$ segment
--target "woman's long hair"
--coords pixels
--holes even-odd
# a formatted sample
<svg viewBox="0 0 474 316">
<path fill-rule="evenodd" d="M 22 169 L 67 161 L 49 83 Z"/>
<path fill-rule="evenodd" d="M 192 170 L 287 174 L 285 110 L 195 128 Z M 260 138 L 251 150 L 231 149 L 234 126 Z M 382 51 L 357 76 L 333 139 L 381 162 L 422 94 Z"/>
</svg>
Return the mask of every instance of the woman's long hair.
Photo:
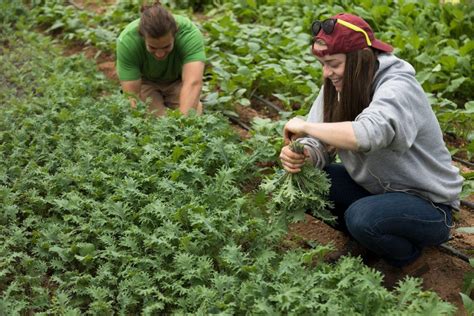
<svg viewBox="0 0 474 316">
<path fill-rule="evenodd" d="M 160 3 L 160 1 L 156 1 L 153 5 L 142 5 L 141 10 L 141 16 L 138 30 L 140 35 L 143 37 L 148 36 L 152 38 L 159 38 L 164 36 L 171 32 L 174 37 L 178 31 L 178 28 L 175 20 L 172 14 L 163 7 Z"/>
<path fill-rule="evenodd" d="M 343 78 L 343 86 L 339 96 L 329 78 L 325 79 L 324 86 L 324 122 L 335 122 L 352 121 L 370 104 L 372 97 L 372 85 L 374 76 L 377 69 L 377 60 L 376 53 L 371 49 L 364 49 L 353 52 L 347 53 Z"/>
</svg>

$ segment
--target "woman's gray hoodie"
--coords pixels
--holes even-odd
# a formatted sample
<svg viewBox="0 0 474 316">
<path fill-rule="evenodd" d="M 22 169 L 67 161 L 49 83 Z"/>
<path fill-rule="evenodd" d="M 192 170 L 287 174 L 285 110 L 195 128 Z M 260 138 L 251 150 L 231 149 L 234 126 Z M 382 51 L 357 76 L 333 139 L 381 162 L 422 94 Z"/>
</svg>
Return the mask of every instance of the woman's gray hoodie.
<svg viewBox="0 0 474 316">
<path fill-rule="evenodd" d="M 415 78 L 415 70 L 409 63 L 390 54 L 382 54 L 378 56 L 379 66 L 374 79 L 374 94 L 370 105 L 361 112 L 352 123 L 358 145 L 358 151 L 338 150 L 339 157 L 350 175 L 357 183 L 373 194 L 379 194 L 392 191 L 401 191 L 418 195 L 433 202 L 446 204 L 458 208 L 463 179 L 459 174 L 459 170 L 451 164 L 451 157 L 444 143 L 440 126 L 421 86 Z M 299 140 L 309 147 L 312 160 L 317 168 L 322 168 L 330 162 L 325 146 L 319 140 L 307 137 Z M 311 109 L 307 121 L 312 122 L 323 122 L 323 88 L 320 92 Z"/>
</svg>

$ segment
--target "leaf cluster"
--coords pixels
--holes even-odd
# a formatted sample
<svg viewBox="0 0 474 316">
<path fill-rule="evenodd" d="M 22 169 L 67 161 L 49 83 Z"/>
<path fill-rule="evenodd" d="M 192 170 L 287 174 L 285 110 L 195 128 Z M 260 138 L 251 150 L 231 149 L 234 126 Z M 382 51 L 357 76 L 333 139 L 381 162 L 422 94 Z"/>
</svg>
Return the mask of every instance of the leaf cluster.
<svg viewBox="0 0 474 316">
<path fill-rule="evenodd" d="M 291 221 L 302 220 L 306 212 L 310 213 L 316 217 L 330 223 L 334 222 L 335 218 L 329 211 L 331 204 L 327 197 L 330 186 L 330 182 L 323 170 L 316 169 L 307 162 L 298 173 L 291 173 L 286 171 L 280 172 L 276 172 L 272 177 L 268 177 L 262 184 L 261 187 L 264 192 L 271 195 L 273 206 L 276 212 L 280 212 L 288 217 Z M 295 141 L 290 144 L 290 149 L 297 153 L 303 153 L 304 145 Z"/>
</svg>

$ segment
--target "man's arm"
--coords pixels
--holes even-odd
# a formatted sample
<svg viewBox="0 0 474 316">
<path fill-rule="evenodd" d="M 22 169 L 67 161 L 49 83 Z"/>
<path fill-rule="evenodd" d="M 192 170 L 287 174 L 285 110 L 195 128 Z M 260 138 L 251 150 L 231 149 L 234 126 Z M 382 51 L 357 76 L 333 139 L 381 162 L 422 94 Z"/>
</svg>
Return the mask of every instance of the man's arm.
<svg viewBox="0 0 474 316">
<path fill-rule="evenodd" d="M 204 63 L 200 61 L 197 61 L 184 64 L 182 72 L 182 86 L 179 99 L 180 104 L 179 109 L 183 114 L 187 114 L 190 109 L 197 109 L 199 102 L 202 87 L 203 83 Z"/>
<path fill-rule="evenodd" d="M 132 108 L 136 108 L 136 99 L 140 99 L 141 82 L 142 82 L 140 78 L 139 80 L 127 81 L 120 81 L 123 92 L 129 94 L 129 99 L 131 103 Z"/>
</svg>

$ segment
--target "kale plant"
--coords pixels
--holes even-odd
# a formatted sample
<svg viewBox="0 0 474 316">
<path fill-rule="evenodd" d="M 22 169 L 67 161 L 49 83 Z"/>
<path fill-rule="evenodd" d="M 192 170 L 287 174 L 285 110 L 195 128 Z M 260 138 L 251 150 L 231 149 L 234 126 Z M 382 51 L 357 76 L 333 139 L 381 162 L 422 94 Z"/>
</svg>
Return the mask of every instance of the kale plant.
<svg viewBox="0 0 474 316">
<path fill-rule="evenodd" d="M 327 209 L 332 205 L 327 199 L 330 186 L 330 182 L 323 170 L 315 168 L 306 162 L 299 173 L 279 172 L 275 173 L 272 177 L 265 180 L 261 187 L 267 194 L 271 194 L 275 210 L 282 212 L 291 221 L 299 220 L 303 219 L 305 212 L 309 212 L 316 217 L 330 223 L 336 219 Z M 294 140 L 290 145 L 290 149 L 297 153 L 304 153 L 304 145 Z"/>
</svg>

